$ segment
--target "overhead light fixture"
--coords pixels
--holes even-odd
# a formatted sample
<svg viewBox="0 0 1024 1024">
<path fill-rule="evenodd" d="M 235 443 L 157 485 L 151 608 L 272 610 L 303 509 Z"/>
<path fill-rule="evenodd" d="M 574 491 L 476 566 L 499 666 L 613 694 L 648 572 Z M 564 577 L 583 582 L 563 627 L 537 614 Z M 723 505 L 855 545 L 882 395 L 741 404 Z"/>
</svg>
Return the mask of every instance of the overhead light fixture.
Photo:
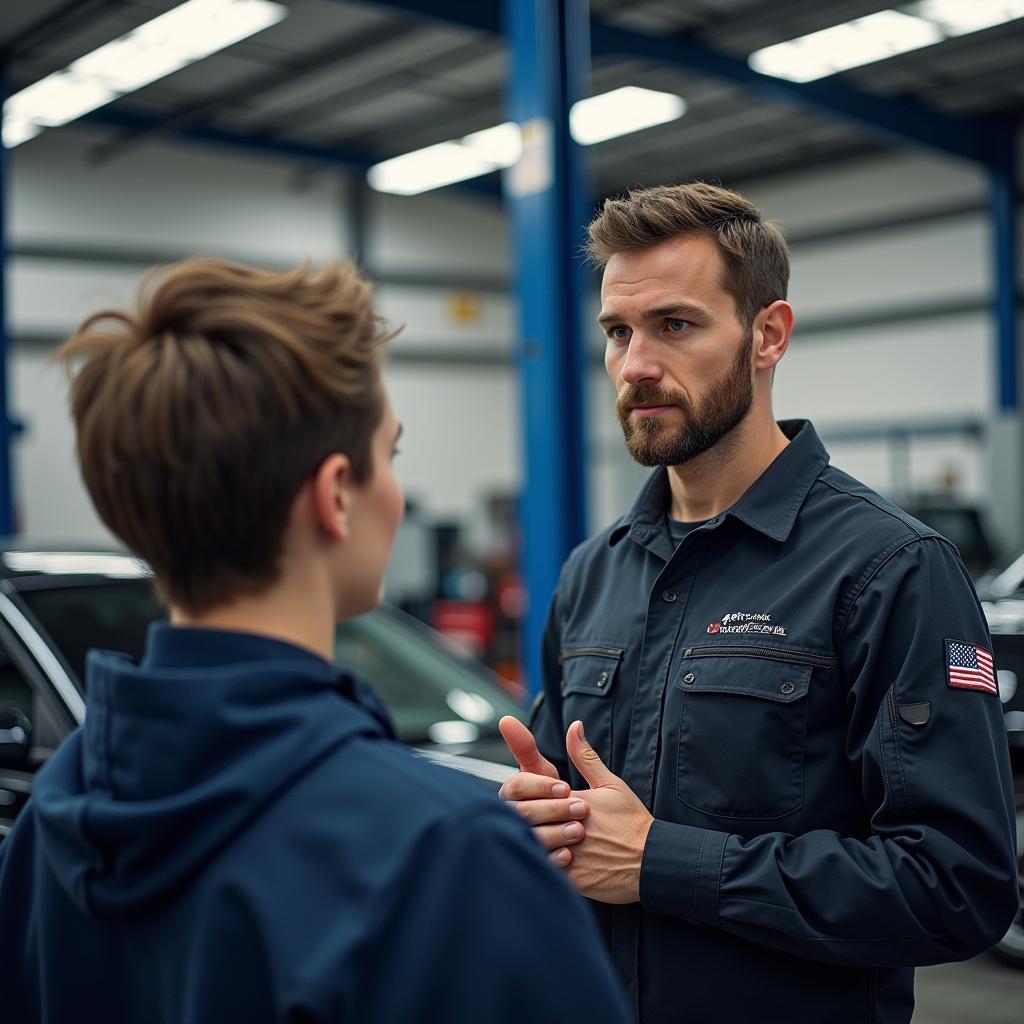
<svg viewBox="0 0 1024 1024">
<path fill-rule="evenodd" d="M 882 11 L 756 51 L 747 60 L 751 68 L 765 74 L 798 82 L 807 82 L 928 46 L 952 38 L 1011 21 L 1024 16 L 1024 0 L 918 0 L 893 9 Z"/>
<path fill-rule="evenodd" d="M 921 0 L 908 6 L 917 16 L 938 23 L 948 36 L 959 36 L 1008 22 L 1024 16 L 1024 0 L 928 0 Z"/>
<path fill-rule="evenodd" d="M 37 136 L 42 130 L 41 126 L 6 116 L 3 120 L 2 131 L 2 144 L 5 148 L 10 149 Z"/>
<path fill-rule="evenodd" d="M 414 195 L 510 167 L 518 161 L 522 150 L 520 127 L 512 121 L 494 127 L 393 158 L 373 166 L 368 172 L 368 182 L 375 190 L 399 195 Z M 686 101 L 677 95 L 636 87 L 624 87 L 610 92 L 578 101 L 570 112 L 570 129 L 574 139 L 582 145 L 590 145 L 680 118 L 686 111 Z"/>
<path fill-rule="evenodd" d="M 631 86 L 627 86 L 603 94 L 578 101 L 570 112 L 570 125 L 573 138 L 581 145 L 590 145 L 681 118 L 686 110 L 686 101 L 678 95 Z"/>
<path fill-rule="evenodd" d="M 370 168 L 367 177 L 369 183 L 375 190 L 403 195 L 413 195 L 472 178 L 494 171 L 503 165 L 464 144 L 462 140 L 444 142 L 385 161 Z"/>
<path fill-rule="evenodd" d="M 8 149 L 37 135 L 44 128 L 66 124 L 106 104 L 249 37 L 282 20 L 289 10 L 282 4 L 268 0 L 189 0 L 84 56 L 9 97 L 4 105 L 3 142 Z"/>
</svg>

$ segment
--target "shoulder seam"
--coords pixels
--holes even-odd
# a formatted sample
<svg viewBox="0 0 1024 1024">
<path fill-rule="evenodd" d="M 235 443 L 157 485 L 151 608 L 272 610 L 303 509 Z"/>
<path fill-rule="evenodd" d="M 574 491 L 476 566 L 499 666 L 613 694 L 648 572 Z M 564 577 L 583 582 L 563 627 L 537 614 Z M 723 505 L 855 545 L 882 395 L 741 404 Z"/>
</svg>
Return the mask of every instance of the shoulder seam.
<svg viewBox="0 0 1024 1024">
<path fill-rule="evenodd" d="M 882 569 L 899 553 L 913 544 L 934 542 L 950 549 L 959 557 L 954 546 L 945 538 L 938 534 L 915 534 L 914 536 L 904 537 L 881 551 L 877 559 L 867 567 L 858 582 L 853 585 L 847 597 L 840 605 L 840 613 L 834 628 L 834 639 L 835 649 L 838 654 L 843 633 L 850 614 L 858 599 Z"/>
<path fill-rule="evenodd" d="M 824 478 L 824 470 L 818 479 L 823 485 L 832 489 L 835 493 L 844 495 L 852 499 L 862 501 L 900 523 L 908 530 L 912 532 L 916 539 L 926 539 L 932 537 L 942 539 L 940 535 L 931 531 L 923 532 L 909 520 L 913 518 L 904 513 L 899 514 L 873 500 L 870 496 L 854 493 L 839 486 L 835 483 Z"/>
</svg>

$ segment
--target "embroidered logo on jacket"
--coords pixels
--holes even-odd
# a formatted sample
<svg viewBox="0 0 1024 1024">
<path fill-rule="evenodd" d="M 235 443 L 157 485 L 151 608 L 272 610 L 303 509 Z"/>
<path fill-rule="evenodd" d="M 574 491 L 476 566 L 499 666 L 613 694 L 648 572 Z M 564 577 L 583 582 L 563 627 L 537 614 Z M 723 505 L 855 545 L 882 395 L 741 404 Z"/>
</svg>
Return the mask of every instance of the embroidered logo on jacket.
<svg viewBox="0 0 1024 1024">
<path fill-rule="evenodd" d="M 722 633 L 763 634 L 778 636 L 787 636 L 786 627 L 772 624 L 772 617 L 770 613 L 758 613 L 734 612 L 724 615 L 720 621 L 711 623 L 707 628 L 707 633 L 712 635 Z"/>
</svg>

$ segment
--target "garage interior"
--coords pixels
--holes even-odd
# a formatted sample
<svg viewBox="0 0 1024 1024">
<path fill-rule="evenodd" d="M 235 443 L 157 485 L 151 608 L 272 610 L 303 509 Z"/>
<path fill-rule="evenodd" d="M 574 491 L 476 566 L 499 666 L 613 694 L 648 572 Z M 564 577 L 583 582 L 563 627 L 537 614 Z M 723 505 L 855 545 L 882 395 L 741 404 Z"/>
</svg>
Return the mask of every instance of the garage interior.
<svg viewBox="0 0 1024 1024">
<path fill-rule="evenodd" d="M 580 541 L 625 514 L 647 474 L 625 452 L 602 359 L 604 339 L 595 323 L 600 277 L 580 256 L 583 227 L 604 199 L 638 186 L 704 179 L 740 190 L 782 227 L 792 250 L 793 344 L 773 386 L 776 415 L 812 419 L 837 464 L 951 538 L 976 579 L 995 636 L 1006 722 L 1024 735 L 1024 535 L 1024 414 L 1021 407 L 1021 125 L 1024 114 L 1024 3 L 874 0 L 553 0 L 548 4 L 483 0 L 222 0 L 250 10 L 224 26 L 218 50 L 170 52 L 170 23 L 145 42 L 146 26 L 182 7 L 176 0 L 37 0 L 0 10 L 4 148 L 0 148 L 0 533 L 24 568 L 26 554 L 106 552 L 114 542 L 93 511 L 76 469 L 65 379 L 51 355 L 91 310 L 128 302 L 148 269 L 202 253 L 273 268 L 351 258 L 375 283 L 378 308 L 401 333 L 390 345 L 385 377 L 404 430 L 398 467 L 408 506 L 386 583 L 387 600 L 484 663 L 520 705 L 536 693 L 541 627 L 562 561 Z M 987 958 L 919 972 L 917 1022 L 1018 1020 L 1024 973 Z M 116 44 L 137 46 L 133 61 L 115 55 L 116 75 L 101 59 Z"/>
</svg>

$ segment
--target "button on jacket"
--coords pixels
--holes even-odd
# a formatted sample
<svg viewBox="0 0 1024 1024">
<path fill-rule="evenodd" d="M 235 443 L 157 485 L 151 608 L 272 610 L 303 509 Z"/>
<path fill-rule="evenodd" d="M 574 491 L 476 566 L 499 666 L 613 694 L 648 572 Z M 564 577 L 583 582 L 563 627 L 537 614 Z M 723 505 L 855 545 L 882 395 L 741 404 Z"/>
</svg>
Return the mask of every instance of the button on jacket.
<svg viewBox="0 0 1024 1024">
<path fill-rule="evenodd" d="M 577 790 L 586 787 L 563 750 L 565 730 L 577 718 L 605 764 L 631 787 L 655 816 L 643 854 L 639 905 L 593 905 L 636 1014 L 644 1021 L 907 1022 L 913 1009 L 913 966 L 972 957 L 1002 937 L 1017 906 L 1012 786 L 999 696 L 983 687 L 991 637 L 968 576 L 953 545 L 833 466 L 809 422 L 779 424 L 792 441 L 733 507 L 692 530 L 674 549 L 666 521 L 671 499 L 666 470 L 655 471 L 628 516 L 572 552 L 552 602 L 545 639 L 543 694 L 531 721 L 541 750 Z M 965 652 L 977 659 L 965 686 L 955 667 Z"/>
</svg>

